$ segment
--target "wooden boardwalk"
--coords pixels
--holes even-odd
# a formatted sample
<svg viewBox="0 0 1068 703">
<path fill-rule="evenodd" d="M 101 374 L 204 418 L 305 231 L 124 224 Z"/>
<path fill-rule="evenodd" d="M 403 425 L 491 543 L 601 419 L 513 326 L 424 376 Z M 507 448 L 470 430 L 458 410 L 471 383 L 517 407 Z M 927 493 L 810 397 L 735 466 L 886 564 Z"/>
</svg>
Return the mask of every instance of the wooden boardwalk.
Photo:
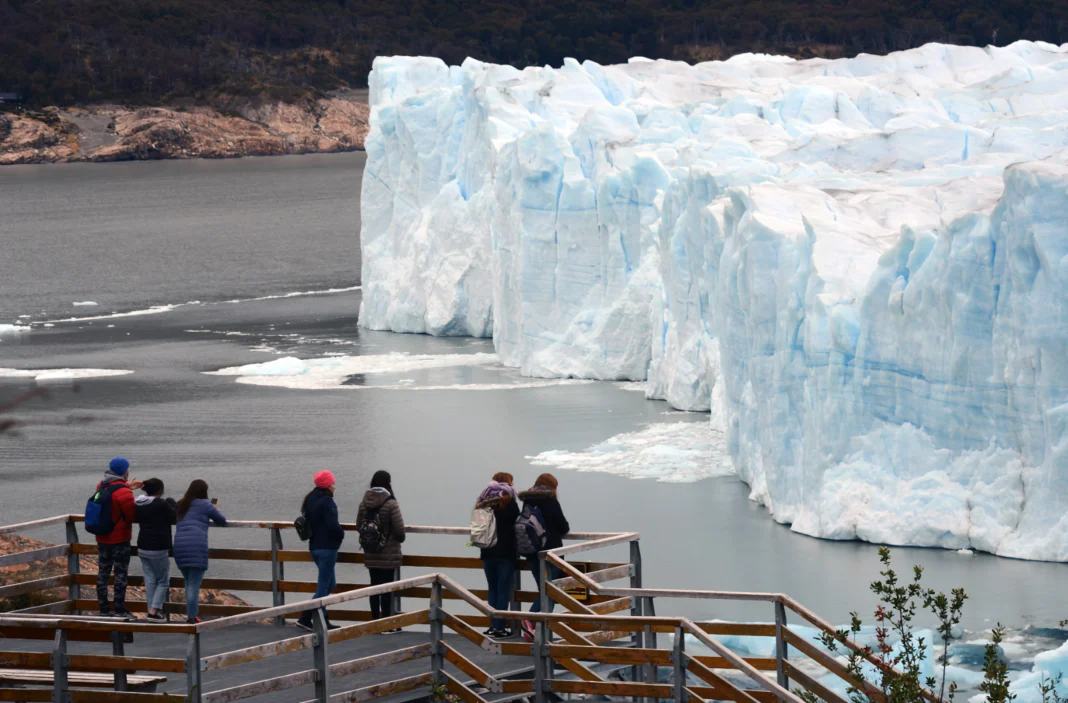
<svg viewBox="0 0 1068 703">
<path fill-rule="evenodd" d="M 834 627 L 785 594 L 643 588 L 638 533 L 574 533 L 570 545 L 539 553 L 536 563 L 541 575 L 539 592 L 515 591 L 509 610 L 496 610 L 486 602 L 486 592 L 464 588 L 446 572 L 483 567 L 478 558 L 404 554 L 404 566 L 438 571 L 381 585 L 339 584 L 340 593 L 312 600 L 316 583 L 285 578 L 285 563 L 311 561 L 307 550 L 283 550 L 281 534 L 292 522 L 230 522 L 227 527 L 269 531 L 270 549 L 211 549 L 211 559 L 257 562 L 270 566 L 271 579 L 205 578 L 203 587 L 271 594 L 273 607 L 202 605 L 207 621 L 197 624 L 120 621 L 77 614 L 96 607 L 80 590 L 96 582 L 93 575 L 79 573 L 79 556 L 96 550 L 79 542 L 75 525 L 82 516 L 66 515 L 0 528 L 0 534 L 64 524 L 68 543 L 0 557 L 0 567 L 66 556 L 68 573 L 0 587 L 0 599 L 45 589 L 67 588 L 66 600 L 0 615 L 0 668 L 39 682 L 37 688 L 13 689 L 0 682 L 0 701 L 51 701 L 55 703 L 229 703 L 240 700 L 285 703 L 349 703 L 385 699 L 401 701 L 439 697 L 446 690 L 464 703 L 493 703 L 523 698 L 546 703 L 576 694 L 589 698 L 671 699 L 679 703 L 804 703 L 795 691 L 801 687 L 829 703 L 849 703 L 818 680 L 829 673 L 859 686 L 841 663 L 788 627 L 788 615 L 835 637 Z M 656 602 L 666 600 L 744 601 L 769 607 L 770 623 L 695 622 L 683 616 L 657 617 Z M 516 621 L 525 604 L 540 599 L 543 612 L 522 615 L 535 624 L 534 642 L 490 639 L 481 633 L 492 617 Z M 742 657 L 715 638 L 726 635 L 773 639 L 772 657 Z M 405 614 L 371 622 L 363 604 L 371 596 L 402 598 Z M 168 678 L 155 692 L 127 692 L 128 677 L 159 672 Z M 582 561 L 590 551 L 625 547 L 631 556 L 627 562 Z M 112 690 L 84 690 L 74 684 L 94 672 L 111 673 Z M 409 533 L 468 539 L 468 528 L 411 527 Z M 874 667 L 895 673 L 852 640 L 843 637 L 840 645 L 861 655 Z M 311 611 L 316 632 L 278 624 Z M 338 563 L 361 564 L 363 554 L 342 551 Z M 864 692 L 877 703 L 886 703 L 880 689 L 864 684 Z M 327 631 L 320 608 L 326 608 L 340 629 Z M 923 690 L 927 703 L 944 703 L 932 692 Z M 170 612 L 184 613 L 184 604 L 170 603 Z M 130 602 L 129 609 L 144 612 L 144 602 Z"/>
</svg>

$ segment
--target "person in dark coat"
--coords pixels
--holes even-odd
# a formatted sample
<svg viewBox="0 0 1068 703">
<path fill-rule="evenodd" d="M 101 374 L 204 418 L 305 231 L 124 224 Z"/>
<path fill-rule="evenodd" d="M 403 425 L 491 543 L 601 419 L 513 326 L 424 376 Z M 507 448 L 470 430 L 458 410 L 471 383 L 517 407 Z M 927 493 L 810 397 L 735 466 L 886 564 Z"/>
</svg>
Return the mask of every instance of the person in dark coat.
<svg viewBox="0 0 1068 703">
<path fill-rule="evenodd" d="M 365 563 L 370 575 L 371 585 L 380 585 L 394 581 L 402 563 L 401 543 L 405 541 L 405 531 L 402 513 L 391 486 L 391 477 L 388 472 L 380 470 L 373 475 L 370 486 L 360 505 L 357 516 L 357 525 L 363 525 L 365 517 L 376 520 L 380 528 L 387 537 L 382 549 L 378 551 L 365 551 Z M 389 617 L 392 613 L 392 593 L 375 596 L 371 596 L 369 600 L 373 619 Z"/>
<path fill-rule="evenodd" d="M 143 483 L 144 495 L 136 497 L 136 519 L 139 525 L 137 546 L 144 576 L 148 612 L 147 618 L 153 620 L 164 620 L 163 608 L 169 591 L 170 553 L 173 545 L 172 527 L 176 522 L 177 505 L 173 498 L 163 498 L 164 484 L 159 478 L 152 478 Z"/>
<path fill-rule="evenodd" d="M 558 480 L 552 474 L 544 473 L 537 478 L 533 487 L 520 493 L 519 497 L 524 503 L 524 507 L 529 504 L 540 509 L 546 532 L 543 551 L 555 549 L 563 546 L 563 539 L 570 531 L 570 527 L 557 497 Z M 530 562 L 532 574 L 540 592 L 541 586 L 540 559 L 532 558 Z M 533 641 L 533 624 L 529 621 L 522 621 L 523 635 L 529 640 Z M 549 580 L 555 580 L 562 577 L 561 569 L 548 563 Z M 541 612 L 540 598 L 535 600 L 529 612 Z M 553 610 L 553 602 L 550 598 L 549 611 Z"/>
<path fill-rule="evenodd" d="M 517 552 L 515 524 L 519 514 L 518 502 L 511 473 L 499 472 L 493 476 L 488 486 L 482 491 L 476 504 L 476 509 L 489 508 L 493 510 L 496 529 L 496 543 L 493 547 L 481 549 L 480 554 L 488 586 L 488 602 L 495 610 L 509 610 L 516 568 Z M 491 627 L 484 633 L 492 637 L 509 637 L 513 634 L 508 630 L 506 621 L 496 618 L 491 621 Z"/>
<path fill-rule="evenodd" d="M 339 550 L 345 535 L 338 516 L 338 509 L 333 497 L 335 489 L 335 476 L 329 471 L 324 470 L 317 473 L 313 480 L 315 487 L 304 499 L 301 511 L 306 517 L 311 534 L 309 541 L 309 548 L 312 558 L 318 569 L 318 584 L 313 599 L 317 599 L 330 594 L 336 587 L 336 564 Z M 304 611 L 296 623 L 299 627 L 313 632 L 312 611 Z M 329 630 L 336 628 L 327 621 Z"/>
<path fill-rule="evenodd" d="M 193 624 L 202 622 L 198 615 L 198 606 L 200 586 L 208 567 L 209 547 L 208 530 L 210 521 L 221 526 L 226 526 L 226 518 L 208 498 L 208 487 L 205 481 L 197 479 L 192 482 L 183 497 L 177 504 L 177 527 L 174 539 L 174 557 L 185 581 L 185 591 L 188 623 Z"/>
</svg>

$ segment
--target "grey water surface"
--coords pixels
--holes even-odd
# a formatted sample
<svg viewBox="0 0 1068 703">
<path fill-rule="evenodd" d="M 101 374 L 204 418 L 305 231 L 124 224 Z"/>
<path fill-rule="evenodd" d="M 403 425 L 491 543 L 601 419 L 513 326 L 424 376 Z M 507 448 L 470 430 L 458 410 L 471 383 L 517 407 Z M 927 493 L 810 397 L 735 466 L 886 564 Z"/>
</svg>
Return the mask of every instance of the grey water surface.
<svg viewBox="0 0 1068 703">
<path fill-rule="evenodd" d="M 707 421 L 705 414 L 663 415 L 670 407 L 609 383 L 508 390 L 419 390 L 420 386 L 519 381 L 514 370 L 461 366 L 361 380 L 334 391 L 259 387 L 203 372 L 287 356 L 493 352 L 491 341 L 375 333 L 357 328 L 360 291 L 248 300 L 359 285 L 359 192 L 363 154 L 245 159 L 0 168 L 0 323 L 34 322 L 30 333 L 0 337 L 0 368 L 82 368 L 130 369 L 132 374 L 51 387 L 51 395 L 17 411 L 27 423 L 18 436 L 0 435 L 0 525 L 80 510 L 110 457 L 125 454 L 138 478 L 161 477 L 174 496 L 193 478 L 205 478 L 229 518 L 292 520 L 314 472 L 327 467 L 338 475 L 338 500 L 343 517 L 352 520 L 368 478 L 377 469 L 388 469 L 409 524 L 465 526 L 474 497 L 494 471 L 509 470 L 525 488 L 540 471 L 525 458 L 549 449 L 579 450 L 654 422 Z M 639 530 L 646 586 L 786 592 L 837 624 L 852 610 L 870 613 L 874 602 L 866 586 L 879 572 L 875 545 L 809 539 L 773 522 L 734 477 L 681 485 L 560 470 L 560 497 L 575 530 Z M 911 564 L 923 565 L 927 583 L 941 590 L 963 585 L 969 595 L 964 626 L 981 630 L 999 620 L 1011 626 L 1052 626 L 1067 615 L 1068 566 L 927 549 L 896 548 L 898 569 L 911 576 Z M 660 601 L 659 614 L 772 620 L 771 606 Z M 475 555 L 457 539 L 423 537 L 409 540 L 408 552 Z M 217 544 L 268 547 L 266 534 L 247 529 L 213 532 Z M 213 572 L 260 579 L 270 575 L 267 563 L 214 562 Z M 26 379 L 0 378 L 0 403 L 31 386 Z M 160 314 L 58 322 L 176 304 Z M 339 581 L 362 580 L 358 567 L 344 567 Z M 61 539 L 61 529 L 32 532 L 41 539 Z M 375 389 L 405 379 L 412 389 Z M 70 417 L 89 416 L 92 422 L 68 424 Z M 617 550 L 604 553 L 605 558 L 626 557 Z"/>
</svg>

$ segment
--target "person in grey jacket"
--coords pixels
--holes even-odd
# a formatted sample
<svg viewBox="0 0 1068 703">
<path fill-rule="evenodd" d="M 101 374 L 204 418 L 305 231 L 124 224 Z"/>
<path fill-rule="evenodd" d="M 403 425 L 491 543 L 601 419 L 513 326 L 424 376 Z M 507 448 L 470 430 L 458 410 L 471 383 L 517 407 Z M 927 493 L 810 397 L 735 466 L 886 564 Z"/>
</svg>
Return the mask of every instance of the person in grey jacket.
<svg viewBox="0 0 1068 703">
<path fill-rule="evenodd" d="M 370 574 L 371 585 L 378 585 L 392 582 L 402 564 L 401 544 L 405 539 L 405 529 L 402 513 L 391 486 L 391 477 L 388 472 L 380 470 L 373 475 L 370 486 L 360 505 L 357 516 L 357 526 L 363 526 L 365 518 L 375 520 L 386 537 L 385 543 L 380 550 L 369 551 L 365 548 L 365 564 Z M 384 594 L 370 597 L 370 606 L 373 620 L 392 616 L 392 594 Z"/>
<path fill-rule="evenodd" d="M 175 562 L 184 577 L 187 612 L 187 622 L 193 624 L 201 622 L 198 616 L 198 606 L 200 586 L 208 567 L 209 545 L 208 533 L 209 521 L 221 526 L 226 526 L 226 518 L 208 498 L 208 486 L 205 481 L 197 479 L 192 482 L 183 497 L 177 504 L 177 528 L 175 533 L 173 550 Z"/>
</svg>

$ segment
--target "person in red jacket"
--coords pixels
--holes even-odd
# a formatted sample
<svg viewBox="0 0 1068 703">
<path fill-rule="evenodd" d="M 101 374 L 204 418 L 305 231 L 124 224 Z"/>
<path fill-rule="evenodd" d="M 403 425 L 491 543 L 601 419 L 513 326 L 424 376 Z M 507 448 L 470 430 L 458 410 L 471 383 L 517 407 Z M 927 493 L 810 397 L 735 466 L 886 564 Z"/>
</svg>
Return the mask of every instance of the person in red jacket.
<svg viewBox="0 0 1068 703">
<path fill-rule="evenodd" d="M 96 536 L 98 548 L 98 567 L 97 590 L 99 615 L 129 618 L 125 608 L 128 569 L 131 556 L 132 524 L 136 518 L 136 503 L 131 489 L 141 488 L 141 481 L 127 481 L 129 463 L 124 457 L 116 457 L 111 461 L 102 481 L 97 485 L 97 490 L 114 483 L 121 484 L 111 493 L 111 514 L 114 527 L 108 534 Z M 114 571 L 114 611 L 109 607 L 108 584 Z"/>
</svg>

